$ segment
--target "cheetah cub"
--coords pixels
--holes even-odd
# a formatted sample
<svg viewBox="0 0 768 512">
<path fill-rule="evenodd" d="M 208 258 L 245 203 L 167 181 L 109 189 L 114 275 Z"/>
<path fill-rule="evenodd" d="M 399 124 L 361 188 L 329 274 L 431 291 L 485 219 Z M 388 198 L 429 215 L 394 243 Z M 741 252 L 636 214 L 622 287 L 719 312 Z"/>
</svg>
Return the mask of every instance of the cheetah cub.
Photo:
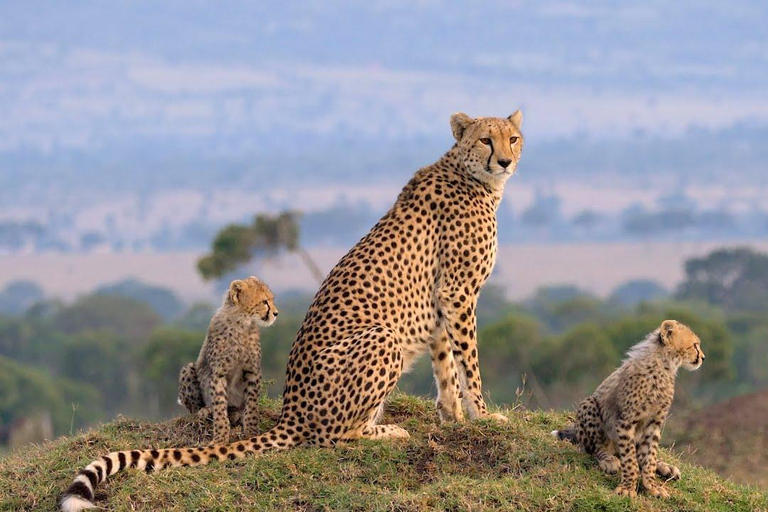
<svg viewBox="0 0 768 512">
<path fill-rule="evenodd" d="M 700 367 L 705 357 L 698 338 L 690 328 L 674 320 L 665 320 L 658 329 L 652 332 L 642 341 L 630 349 L 623 364 L 599 385 L 595 393 L 581 402 L 578 408 L 576 424 L 568 429 L 552 431 L 555 437 L 568 440 L 578 445 L 598 460 L 600 468 L 611 475 L 621 471 L 621 482 L 615 490 L 618 495 L 637 496 L 638 477 L 649 494 L 660 497 L 668 497 L 668 492 L 655 478 L 656 473 L 667 479 L 677 479 L 681 476 L 678 468 L 657 460 L 657 451 L 661 429 L 673 400 L 675 378 L 680 365 L 692 371 Z"/>
<path fill-rule="evenodd" d="M 230 421 L 228 410 L 233 413 L 233 419 L 236 423 L 242 410 L 243 435 L 256 434 L 256 412 L 261 380 L 261 355 L 259 326 L 271 326 L 278 314 L 273 295 L 267 285 L 254 276 L 243 280 L 236 280 L 231 283 L 222 305 L 213 316 L 197 361 L 189 363 L 182 368 L 179 378 L 179 404 L 184 405 L 191 413 L 206 417 L 212 412 L 214 425 L 213 442 L 224 443 L 229 441 Z"/>
</svg>

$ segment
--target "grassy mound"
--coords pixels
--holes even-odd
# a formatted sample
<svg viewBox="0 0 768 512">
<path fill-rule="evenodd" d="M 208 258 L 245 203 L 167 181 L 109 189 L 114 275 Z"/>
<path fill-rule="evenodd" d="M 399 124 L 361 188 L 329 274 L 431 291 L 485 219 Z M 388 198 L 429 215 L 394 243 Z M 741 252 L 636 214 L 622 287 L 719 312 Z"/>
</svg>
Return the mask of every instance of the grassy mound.
<svg viewBox="0 0 768 512">
<path fill-rule="evenodd" d="M 391 399 L 384 422 L 396 422 L 411 432 L 411 440 L 392 443 L 366 441 L 334 449 L 302 448 L 255 457 L 239 462 L 218 462 L 202 468 L 175 468 L 148 475 L 131 469 L 114 476 L 97 489 L 97 505 L 114 511 L 341 510 L 380 511 L 465 510 L 580 511 L 684 510 L 701 511 L 768 510 L 768 494 L 723 480 L 712 472 L 680 462 L 677 457 L 663 451 L 662 457 L 681 466 L 683 480 L 666 484 L 671 491 L 671 499 L 663 501 L 643 495 L 633 501 L 612 494 L 618 478 L 603 475 L 591 459 L 567 443 L 555 440 L 548 433 L 569 421 L 563 413 L 504 411 L 512 420 L 505 426 L 482 421 L 439 426 L 431 401 L 400 395 Z M 93 431 L 21 450 L 0 460 L 0 510 L 54 510 L 61 492 L 68 486 L 77 470 L 98 456 L 117 449 L 184 446 L 206 443 L 209 439 L 205 426 L 187 417 L 157 424 L 121 419 Z M 277 419 L 278 403 L 266 401 L 262 428 L 267 429 Z"/>
</svg>

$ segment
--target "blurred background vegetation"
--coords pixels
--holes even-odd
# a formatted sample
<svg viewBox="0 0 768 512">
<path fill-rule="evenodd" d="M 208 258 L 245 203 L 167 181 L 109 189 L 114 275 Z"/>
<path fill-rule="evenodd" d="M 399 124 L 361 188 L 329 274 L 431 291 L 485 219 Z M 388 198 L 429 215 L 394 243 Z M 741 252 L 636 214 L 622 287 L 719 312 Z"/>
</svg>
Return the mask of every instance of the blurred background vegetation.
<svg viewBox="0 0 768 512">
<path fill-rule="evenodd" d="M 680 439 L 694 439 L 685 422 L 715 403 L 768 387 L 768 317 L 768 255 L 744 248 L 718 250 L 685 263 L 685 279 L 673 290 L 653 281 L 639 280 L 622 284 L 606 299 L 568 285 L 542 288 L 525 300 L 511 303 L 506 297 L 505 290 L 491 281 L 484 287 L 478 308 L 482 374 L 486 393 L 494 403 L 521 403 L 528 408 L 569 408 L 589 392 L 619 364 L 626 350 L 669 317 L 689 324 L 700 335 L 708 360 L 700 372 L 681 372 L 671 427 Z M 121 414 L 156 420 L 185 413 L 176 403 L 178 371 L 183 364 L 196 358 L 216 304 L 185 304 L 169 290 L 130 280 L 103 287 L 70 303 L 45 299 L 40 289 L 32 282 L 14 282 L 0 292 L 0 444 L 13 446 L 71 432 Z M 250 258 L 273 257 L 300 249 L 296 214 L 275 217 L 257 216 L 251 226 L 227 225 L 199 264 L 200 272 L 224 286 Z M 304 292 L 281 293 L 275 298 L 282 314 L 274 327 L 262 329 L 263 369 L 269 395 L 280 395 L 289 349 L 312 297 Z M 427 356 L 398 385 L 405 392 L 433 397 L 436 393 Z"/>
</svg>

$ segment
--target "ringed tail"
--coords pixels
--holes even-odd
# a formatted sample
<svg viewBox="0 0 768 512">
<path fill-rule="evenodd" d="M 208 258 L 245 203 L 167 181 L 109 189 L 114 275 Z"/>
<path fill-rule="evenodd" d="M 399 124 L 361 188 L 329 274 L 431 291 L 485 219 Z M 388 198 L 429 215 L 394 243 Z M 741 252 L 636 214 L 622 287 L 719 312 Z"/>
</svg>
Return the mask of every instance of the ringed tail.
<svg viewBox="0 0 768 512">
<path fill-rule="evenodd" d="M 111 476 L 126 468 L 134 468 L 150 472 L 170 467 L 207 465 L 210 461 L 243 459 L 247 454 L 257 454 L 265 451 L 287 449 L 297 444 L 296 439 L 289 435 L 283 425 L 279 424 L 270 430 L 252 438 L 221 445 L 212 444 L 205 447 L 193 448 L 179 448 L 119 451 L 110 453 L 93 461 L 80 471 L 63 495 L 61 501 L 61 511 L 66 512 L 75 512 L 96 507 L 93 503 L 96 486 Z"/>
<path fill-rule="evenodd" d="M 552 430 L 551 435 L 560 440 L 565 440 L 569 441 L 574 444 L 578 444 L 576 433 L 576 428 L 571 427 L 561 430 Z"/>
</svg>

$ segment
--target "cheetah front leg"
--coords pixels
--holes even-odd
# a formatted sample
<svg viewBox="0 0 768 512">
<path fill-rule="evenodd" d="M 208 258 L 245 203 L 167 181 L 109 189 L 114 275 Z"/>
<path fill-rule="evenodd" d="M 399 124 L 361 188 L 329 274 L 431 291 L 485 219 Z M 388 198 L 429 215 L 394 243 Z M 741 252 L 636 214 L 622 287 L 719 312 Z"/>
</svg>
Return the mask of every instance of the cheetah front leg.
<svg viewBox="0 0 768 512">
<path fill-rule="evenodd" d="M 617 441 L 619 456 L 621 464 L 621 481 L 619 485 L 615 490 L 616 494 L 623 496 L 637 497 L 638 465 L 636 450 L 635 435 L 635 425 L 629 422 L 624 421 L 619 423 L 617 431 Z"/>
<path fill-rule="evenodd" d="M 445 318 L 446 331 L 456 360 L 458 369 L 457 373 L 459 381 L 463 403 L 470 419 L 489 418 L 499 421 L 505 422 L 509 420 L 501 413 L 489 413 L 482 395 L 482 382 L 480 376 L 476 334 L 476 319 L 475 310 L 476 300 L 472 299 L 469 291 L 466 287 L 447 294 L 441 293 L 441 303 Z"/>
<path fill-rule="evenodd" d="M 258 401 L 261 385 L 261 376 L 259 371 L 247 370 L 243 370 L 243 378 L 245 382 L 245 401 L 242 421 L 243 427 L 243 434 L 247 437 L 258 433 Z"/>
<path fill-rule="evenodd" d="M 645 427 L 638 445 L 638 461 L 640 468 L 643 487 L 653 496 L 665 498 L 669 496 L 668 492 L 657 480 L 655 476 L 657 469 L 657 451 L 660 438 L 660 426 L 658 422 L 652 421 Z"/>
<path fill-rule="evenodd" d="M 445 328 L 439 330 L 430 342 L 430 353 L 433 371 L 438 392 L 436 403 L 436 408 L 441 422 L 458 421 L 463 421 L 464 415 L 462 408 L 462 393 L 457 371 L 457 367 Z"/>
<path fill-rule="evenodd" d="M 213 442 L 219 444 L 225 444 L 229 441 L 230 427 L 227 405 L 227 397 L 226 393 L 227 389 L 226 379 L 224 375 L 217 375 L 212 382 L 212 405 L 214 429 Z"/>
</svg>

